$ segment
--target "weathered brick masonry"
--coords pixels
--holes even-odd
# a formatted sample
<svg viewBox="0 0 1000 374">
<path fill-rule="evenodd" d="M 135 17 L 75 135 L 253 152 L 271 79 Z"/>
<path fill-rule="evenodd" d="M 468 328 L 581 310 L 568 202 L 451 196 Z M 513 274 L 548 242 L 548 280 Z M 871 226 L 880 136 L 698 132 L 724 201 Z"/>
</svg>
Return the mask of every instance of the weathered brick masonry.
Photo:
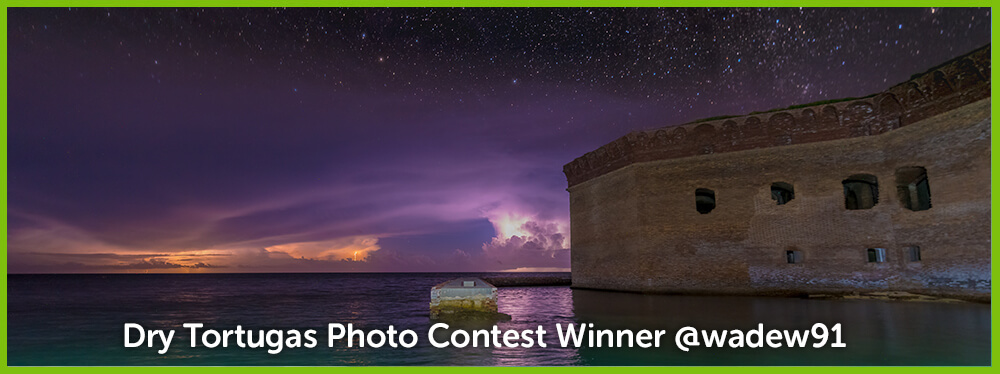
<svg viewBox="0 0 1000 374">
<path fill-rule="evenodd" d="M 564 166 L 569 185 L 572 241 L 573 287 L 646 292 L 732 294 L 784 294 L 900 291 L 990 301 L 990 46 L 985 46 L 878 94 L 863 99 L 720 119 L 628 134 Z"/>
</svg>

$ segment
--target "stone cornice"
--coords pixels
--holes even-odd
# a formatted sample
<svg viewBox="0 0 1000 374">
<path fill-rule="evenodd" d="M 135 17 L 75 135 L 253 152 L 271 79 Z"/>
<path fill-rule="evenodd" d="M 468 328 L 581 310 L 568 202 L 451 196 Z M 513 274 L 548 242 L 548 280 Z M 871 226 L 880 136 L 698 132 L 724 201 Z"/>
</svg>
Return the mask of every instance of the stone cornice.
<svg viewBox="0 0 1000 374">
<path fill-rule="evenodd" d="M 796 144 L 808 143 L 855 137 L 878 135 L 944 112 L 990 97 L 990 44 L 955 58 L 919 76 L 866 98 L 706 121 L 698 121 L 676 126 L 633 132 L 582 156 L 565 165 L 564 172 L 570 187 L 633 163 Z"/>
</svg>

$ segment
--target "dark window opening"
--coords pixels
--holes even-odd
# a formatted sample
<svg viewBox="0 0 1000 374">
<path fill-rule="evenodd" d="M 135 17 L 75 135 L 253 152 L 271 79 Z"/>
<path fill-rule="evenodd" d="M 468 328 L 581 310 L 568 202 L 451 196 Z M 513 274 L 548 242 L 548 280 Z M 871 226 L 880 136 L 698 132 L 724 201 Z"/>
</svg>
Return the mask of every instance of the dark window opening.
<svg viewBox="0 0 1000 374">
<path fill-rule="evenodd" d="M 913 262 L 917 262 L 921 261 L 920 247 L 918 246 L 910 246 L 906 248 L 908 255 L 909 261 Z"/>
<path fill-rule="evenodd" d="M 715 194 L 713 190 L 707 189 L 697 189 L 695 194 L 696 196 L 696 208 L 698 212 L 702 214 L 706 214 L 710 212 L 714 209 L 716 205 Z"/>
<path fill-rule="evenodd" d="M 846 209 L 851 210 L 869 209 L 875 206 L 878 202 L 878 182 L 875 176 L 868 174 L 858 174 L 851 176 L 843 181 L 845 204 Z"/>
<path fill-rule="evenodd" d="M 787 263 L 791 264 L 795 264 L 803 262 L 802 261 L 802 256 L 801 251 L 797 251 L 789 250 L 790 251 L 786 251 L 786 257 Z"/>
<path fill-rule="evenodd" d="M 771 185 L 771 198 L 776 201 L 777 205 L 783 205 L 795 198 L 794 197 L 794 187 L 790 184 L 783 182 L 776 182 Z"/>
<path fill-rule="evenodd" d="M 896 170 L 896 180 L 898 195 L 901 204 L 907 209 L 914 211 L 918 211 L 927 210 L 931 208 L 930 192 L 927 178 L 926 169 L 922 167 L 904 167 Z"/>
<path fill-rule="evenodd" d="M 867 258 L 869 263 L 880 263 L 885 262 L 885 248 L 867 248 Z"/>
</svg>

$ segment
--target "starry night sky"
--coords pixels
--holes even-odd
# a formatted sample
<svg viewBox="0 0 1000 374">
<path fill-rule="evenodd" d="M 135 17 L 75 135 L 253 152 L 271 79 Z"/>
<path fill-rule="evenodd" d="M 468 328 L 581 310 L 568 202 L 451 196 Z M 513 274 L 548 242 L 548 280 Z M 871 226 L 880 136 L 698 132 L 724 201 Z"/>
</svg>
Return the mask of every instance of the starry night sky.
<svg viewBox="0 0 1000 374">
<path fill-rule="evenodd" d="M 633 130 L 674 125 L 705 117 L 748 112 L 878 92 L 942 62 L 991 42 L 989 9 L 958 8 L 864 9 L 183 9 L 9 9 L 8 18 L 8 272 L 466 271 L 569 268 L 568 196 L 561 165 Z"/>
</svg>

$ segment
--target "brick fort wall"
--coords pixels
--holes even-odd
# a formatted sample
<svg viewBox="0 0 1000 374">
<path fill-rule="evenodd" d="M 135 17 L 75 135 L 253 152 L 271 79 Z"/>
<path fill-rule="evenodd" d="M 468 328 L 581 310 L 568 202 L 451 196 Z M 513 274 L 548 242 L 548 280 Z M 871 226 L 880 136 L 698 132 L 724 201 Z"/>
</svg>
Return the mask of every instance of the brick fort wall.
<svg viewBox="0 0 1000 374">
<path fill-rule="evenodd" d="M 570 195 L 573 287 L 643 292 L 772 295 L 901 291 L 984 301 L 990 301 L 990 45 L 943 64 L 911 80 L 867 98 L 694 123 L 668 128 L 633 132 L 565 165 Z"/>
</svg>

